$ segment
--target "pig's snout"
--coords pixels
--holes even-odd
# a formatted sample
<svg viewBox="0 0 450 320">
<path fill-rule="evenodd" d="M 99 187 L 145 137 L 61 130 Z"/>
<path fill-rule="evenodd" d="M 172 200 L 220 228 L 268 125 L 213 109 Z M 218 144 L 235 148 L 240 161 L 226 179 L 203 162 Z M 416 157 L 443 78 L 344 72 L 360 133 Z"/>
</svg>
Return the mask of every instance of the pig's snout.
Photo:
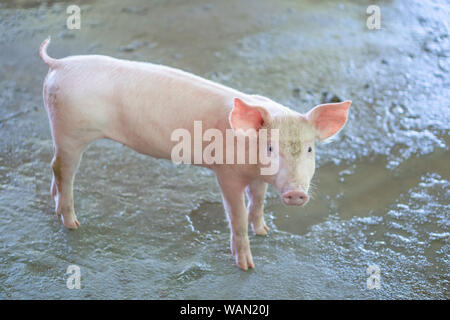
<svg viewBox="0 0 450 320">
<path fill-rule="evenodd" d="M 297 190 L 292 190 L 294 191 L 289 191 L 284 193 L 282 196 L 282 202 L 286 205 L 294 205 L 301 206 L 305 205 L 308 201 L 309 200 L 309 196 L 305 193 L 301 191 Z"/>
</svg>

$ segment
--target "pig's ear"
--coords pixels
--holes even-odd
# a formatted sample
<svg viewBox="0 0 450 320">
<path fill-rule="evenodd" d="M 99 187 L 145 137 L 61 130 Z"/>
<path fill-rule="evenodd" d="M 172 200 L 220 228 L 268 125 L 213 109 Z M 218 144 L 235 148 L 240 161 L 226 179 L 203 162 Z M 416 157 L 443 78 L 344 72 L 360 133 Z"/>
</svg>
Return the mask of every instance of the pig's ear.
<svg viewBox="0 0 450 320">
<path fill-rule="evenodd" d="M 326 104 L 319 105 L 315 107 L 306 114 L 308 120 L 315 128 L 317 133 L 317 137 L 320 141 L 331 137 L 336 134 L 342 129 L 346 122 L 349 108 L 351 104 L 351 101 L 345 101 L 345 102 Z"/>
<path fill-rule="evenodd" d="M 229 119 L 231 127 L 235 130 L 241 130 L 245 131 L 249 129 L 259 130 L 264 124 L 269 122 L 271 118 L 270 114 L 268 112 L 265 108 L 257 106 L 251 106 L 247 104 L 243 101 L 238 98 L 234 98 L 234 106 L 230 114 Z"/>
</svg>

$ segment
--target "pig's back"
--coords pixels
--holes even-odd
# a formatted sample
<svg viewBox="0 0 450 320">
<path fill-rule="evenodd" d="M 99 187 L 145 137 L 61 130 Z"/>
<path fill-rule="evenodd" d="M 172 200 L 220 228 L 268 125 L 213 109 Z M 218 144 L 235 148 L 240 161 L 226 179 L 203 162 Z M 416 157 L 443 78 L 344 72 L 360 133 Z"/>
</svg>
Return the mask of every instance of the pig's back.
<svg viewBox="0 0 450 320">
<path fill-rule="evenodd" d="M 194 121 L 202 121 L 203 129 L 216 128 L 223 130 L 229 127 L 228 118 L 235 97 L 244 98 L 246 95 L 238 91 L 177 69 L 154 64 L 115 59 L 110 57 L 94 55 L 87 56 L 73 56 L 58 60 L 58 66 L 49 73 L 60 87 L 59 96 L 66 104 L 79 109 L 86 115 L 92 118 L 92 123 L 96 124 L 106 137 L 119 141 L 141 152 L 157 157 L 169 158 L 173 143 L 169 140 L 174 129 L 183 128 L 193 132 Z"/>
</svg>

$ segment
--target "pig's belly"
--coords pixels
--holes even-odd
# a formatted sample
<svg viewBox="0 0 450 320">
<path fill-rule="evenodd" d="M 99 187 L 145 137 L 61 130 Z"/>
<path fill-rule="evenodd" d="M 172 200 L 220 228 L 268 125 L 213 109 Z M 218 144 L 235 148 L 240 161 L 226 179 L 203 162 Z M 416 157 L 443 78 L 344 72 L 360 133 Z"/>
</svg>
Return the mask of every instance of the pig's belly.
<svg viewBox="0 0 450 320">
<path fill-rule="evenodd" d="M 142 154 L 148 155 L 155 158 L 171 160 L 172 149 L 179 141 L 172 141 L 171 137 L 174 131 L 178 129 L 183 129 L 188 131 L 193 139 L 193 124 L 196 119 L 194 115 L 183 113 L 183 109 L 177 109 L 172 106 L 170 111 L 165 105 L 162 111 L 159 107 L 152 108 L 150 107 L 145 109 L 139 108 L 125 114 L 119 114 L 112 118 L 105 131 L 105 137 L 123 144 Z M 191 140 L 191 148 L 193 145 L 193 140 Z M 184 119 L 180 121 L 179 117 Z M 193 149 L 190 153 L 193 154 Z"/>
<path fill-rule="evenodd" d="M 136 123 L 129 121 L 126 126 L 114 126 L 107 130 L 106 135 L 105 133 L 106 138 L 119 142 L 129 147 L 142 154 L 148 155 L 155 158 L 170 159 L 171 157 L 171 151 L 175 143 L 170 140 L 171 134 L 171 130 L 167 128 L 162 130 L 160 125 L 156 126 L 148 125 L 144 128 Z"/>
</svg>

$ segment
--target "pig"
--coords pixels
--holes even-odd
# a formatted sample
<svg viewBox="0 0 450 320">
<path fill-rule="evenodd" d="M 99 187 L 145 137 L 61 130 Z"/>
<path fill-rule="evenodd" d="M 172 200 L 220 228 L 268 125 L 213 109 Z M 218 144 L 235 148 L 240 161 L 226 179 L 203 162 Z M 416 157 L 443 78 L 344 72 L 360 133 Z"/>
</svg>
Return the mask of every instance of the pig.
<svg viewBox="0 0 450 320">
<path fill-rule="evenodd" d="M 175 143 L 171 138 L 171 132 L 182 127 L 192 133 L 194 121 L 201 121 L 204 129 L 214 128 L 225 134 L 226 129 L 237 133 L 245 130 L 278 129 L 278 148 L 274 151 L 269 138 L 267 145 L 263 146 L 278 164 L 278 170 L 273 174 L 261 175 L 261 164 L 196 164 L 212 170 L 216 175 L 231 232 L 230 245 L 237 266 L 244 270 L 254 267 L 248 236 L 249 224 L 255 235 L 266 235 L 269 229 L 263 218 L 264 200 L 268 183 L 277 189 L 284 204 L 291 206 L 304 206 L 309 200 L 308 192 L 315 169 L 315 141 L 328 139 L 337 134 L 345 125 L 351 101 L 318 105 L 305 114 L 298 113 L 266 97 L 245 93 L 177 69 L 161 65 L 123 60 L 97 55 L 84 55 L 55 59 L 47 54 L 49 38 L 40 45 L 40 57 L 50 67 L 43 85 L 43 100 L 49 119 L 54 151 L 54 156 L 51 162 L 52 173 L 51 194 L 55 202 L 56 216 L 60 218 L 65 227 L 76 230 L 80 224 L 74 212 L 73 182 L 83 151 L 93 141 L 104 138 L 114 140 L 139 152 L 160 159 L 171 159 L 171 151 Z M 246 208 L 245 195 L 249 201 Z"/>
</svg>

